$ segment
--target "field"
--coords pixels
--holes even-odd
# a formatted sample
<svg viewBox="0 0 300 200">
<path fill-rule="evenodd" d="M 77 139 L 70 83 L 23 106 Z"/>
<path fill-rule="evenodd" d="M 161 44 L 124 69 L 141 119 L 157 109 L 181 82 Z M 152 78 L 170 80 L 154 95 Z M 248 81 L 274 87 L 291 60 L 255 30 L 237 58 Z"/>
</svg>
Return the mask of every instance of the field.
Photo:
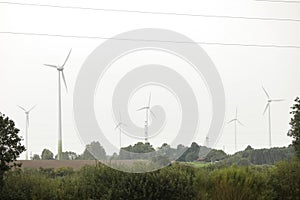
<svg viewBox="0 0 300 200">
<path fill-rule="evenodd" d="M 211 164 L 211 163 L 196 162 L 183 162 L 182 164 L 194 167 L 199 168 L 207 166 Z"/>
<path fill-rule="evenodd" d="M 79 169 L 84 166 L 87 165 L 96 165 L 96 162 L 93 160 L 64 160 L 60 161 L 56 160 L 21 160 L 18 162 L 22 163 L 22 168 L 53 168 L 55 169 L 63 167 L 70 167 L 74 169 Z"/>
<path fill-rule="evenodd" d="M 96 166 L 96 163 L 98 163 L 94 160 L 60 160 L 62 161 L 56 160 L 20 160 L 16 163 L 22 163 L 22 168 L 53 168 L 55 169 L 63 167 L 70 167 L 74 169 L 75 170 L 77 170 L 84 166 L 88 165 L 91 166 Z M 133 164 L 137 161 L 129 160 L 113 160 L 115 161 L 101 161 L 99 162 L 108 164 L 110 162 L 110 164 L 114 164 L 119 165 L 124 164 L 128 166 L 134 165 Z"/>
</svg>

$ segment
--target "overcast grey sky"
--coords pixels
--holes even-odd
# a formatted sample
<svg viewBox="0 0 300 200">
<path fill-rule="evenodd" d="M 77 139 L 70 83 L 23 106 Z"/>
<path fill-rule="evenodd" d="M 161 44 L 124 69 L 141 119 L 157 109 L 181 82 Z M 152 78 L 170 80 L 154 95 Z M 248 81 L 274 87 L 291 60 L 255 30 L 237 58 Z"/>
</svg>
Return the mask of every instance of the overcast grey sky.
<svg viewBox="0 0 300 200">
<path fill-rule="evenodd" d="M 69 91 L 68 95 L 63 88 L 63 151 L 74 151 L 81 154 L 84 147 L 75 129 L 72 107 L 72 95 L 76 78 L 81 66 L 89 54 L 98 46 L 106 40 L 98 39 L 83 39 L 40 36 L 12 35 L 0 33 L 0 111 L 12 118 L 21 130 L 21 135 L 24 136 L 25 120 L 25 115 L 16 105 L 18 104 L 28 108 L 35 104 L 39 104 L 30 116 L 29 149 L 34 154 L 40 154 L 43 148 L 48 148 L 57 154 L 57 72 L 53 69 L 44 67 L 42 63 L 49 63 L 58 64 L 62 63 L 70 48 L 74 48 L 65 70 Z M 160 28 L 172 30 L 183 34 L 195 41 L 217 43 L 230 43 L 290 46 L 300 46 L 300 21 L 285 21 L 212 17 L 144 14 L 41 7 L 0 4 L 0 32 L 24 32 L 69 35 L 81 35 L 107 37 L 112 37 L 123 32 L 141 28 Z M 234 117 L 236 105 L 239 110 L 239 119 L 247 126 L 238 128 L 238 150 L 244 149 L 248 144 L 256 148 L 268 147 L 267 116 L 261 115 L 267 100 L 261 88 L 263 84 L 273 98 L 283 98 L 287 101 L 272 104 L 273 146 L 286 146 L 291 143 L 291 139 L 285 135 L 289 128 L 288 124 L 290 119 L 289 111 L 295 97 L 300 95 L 300 48 L 253 47 L 203 44 L 201 46 L 213 61 L 220 74 L 225 88 L 226 100 L 226 122 Z M 43 1 L 43 4 L 75 6 L 114 9 L 196 14 L 266 18 L 281 18 L 300 19 L 300 4 L 260 2 L 248 0 L 202 1 L 128 1 L 64 1 Z M 143 88 L 134 95 L 129 105 L 130 114 L 135 123 L 143 127 L 143 114 L 134 111 L 146 102 L 150 89 L 153 94 L 153 104 L 165 105 L 170 117 L 165 132 L 169 133 L 176 130 L 179 118 L 176 103 L 171 95 L 160 88 Z M 224 128 L 220 139 L 216 147 L 222 149 L 229 153 L 234 153 L 234 142 L 233 125 L 224 124 Z M 112 116 L 108 109 L 105 113 L 100 95 L 95 95 L 99 105 L 95 104 L 100 123 L 104 124 L 103 117 Z M 205 109 L 209 99 L 199 91 L 198 97 L 205 100 L 199 106 L 204 115 L 210 116 L 209 109 Z M 203 125 L 202 131 L 197 137 L 196 142 L 203 144 L 206 130 L 208 125 Z M 121 73 L 113 75 L 113 69 L 111 73 L 105 80 L 113 79 L 117 81 Z M 167 56 L 163 59 L 164 54 L 151 55 L 158 58 L 163 62 L 169 62 Z M 123 137 L 124 146 L 138 141 Z M 113 136 L 107 136 L 114 144 L 118 145 L 117 133 Z M 107 119 L 107 129 L 114 127 L 113 119 Z M 133 55 L 129 60 L 139 56 L 139 63 L 147 54 Z M 152 143 L 156 146 L 168 141 L 159 139 Z M 130 62 L 122 59 L 119 64 L 126 63 L 130 67 Z M 40 3 L 39 1 L 22 1 L 17 2 Z M 109 95 L 110 88 L 103 83 Z M 109 97 L 103 102 L 109 103 Z M 194 88 L 196 92 L 202 89 Z"/>
</svg>

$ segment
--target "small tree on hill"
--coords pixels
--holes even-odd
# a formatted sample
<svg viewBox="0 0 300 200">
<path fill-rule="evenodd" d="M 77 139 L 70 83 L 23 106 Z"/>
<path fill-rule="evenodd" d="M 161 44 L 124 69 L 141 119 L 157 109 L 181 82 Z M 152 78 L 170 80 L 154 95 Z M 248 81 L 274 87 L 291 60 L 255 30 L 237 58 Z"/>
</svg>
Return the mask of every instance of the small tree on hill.
<svg viewBox="0 0 300 200">
<path fill-rule="evenodd" d="M 32 158 L 32 160 L 40 160 L 40 156 L 38 154 L 34 154 Z"/>
<path fill-rule="evenodd" d="M 42 152 L 41 157 L 42 160 L 53 160 L 54 158 L 53 159 L 54 154 L 49 150 L 48 149 L 44 149 Z"/>
<path fill-rule="evenodd" d="M 75 152 L 67 151 L 66 152 L 62 152 L 62 160 L 75 160 L 79 157 L 78 156 Z M 56 160 L 58 157 L 58 155 L 56 155 L 55 158 Z"/>
<path fill-rule="evenodd" d="M 0 185 L 2 184 L 3 176 L 5 172 L 9 170 L 13 167 L 16 166 L 20 166 L 20 164 L 15 163 L 16 160 L 25 149 L 25 148 L 21 143 L 21 139 L 18 134 L 19 133 L 19 129 L 15 128 L 15 123 L 7 117 L 4 114 L 0 113 Z"/>
<path fill-rule="evenodd" d="M 289 113 L 293 115 L 293 117 L 290 122 L 291 128 L 288 133 L 288 137 L 289 136 L 293 137 L 293 145 L 295 149 L 297 157 L 300 159 L 300 99 L 298 96 L 295 100 L 296 103 L 291 107 L 292 111 Z"/>
<path fill-rule="evenodd" d="M 79 158 L 79 159 L 84 160 L 95 160 L 93 159 L 101 160 L 105 160 L 106 158 L 106 154 L 105 150 L 98 141 L 96 142 L 94 141 L 87 145 L 83 153 Z"/>
</svg>

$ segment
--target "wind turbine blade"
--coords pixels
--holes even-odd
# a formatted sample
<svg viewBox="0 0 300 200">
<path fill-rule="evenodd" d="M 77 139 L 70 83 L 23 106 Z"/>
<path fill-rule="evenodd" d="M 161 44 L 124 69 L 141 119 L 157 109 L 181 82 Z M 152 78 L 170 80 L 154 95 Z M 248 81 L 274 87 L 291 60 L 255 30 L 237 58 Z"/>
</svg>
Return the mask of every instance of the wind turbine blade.
<svg viewBox="0 0 300 200">
<path fill-rule="evenodd" d="M 32 111 L 37 105 L 37 104 L 33 106 L 28 112 Z"/>
<path fill-rule="evenodd" d="M 17 105 L 19 108 L 26 112 L 26 109 L 18 105 Z"/>
<path fill-rule="evenodd" d="M 229 124 L 237 119 L 233 119 L 228 122 L 227 123 Z"/>
<path fill-rule="evenodd" d="M 115 131 L 119 126 L 120 128 L 121 123 L 118 123 L 115 128 Z"/>
<path fill-rule="evenodd" d="M 49 67 L 56 68 L 57 70 L 57 66 L 49 64 L 44 64 L 44 65 Z"/>
<path fill-rule="evenodd" d="M 129 127 L 125 124 L 120 122 L 116 125 L 115 130 L 118 128 L 123 128 L 121 126 Z"/>
<path fill-rule="evenodd" d="M 237 120 L 240 125 L 245 126 L 245 125 L 238 120 Z"/>
<path fill-rule="evenodd" d="M 119 110 L 119 118 L 120 122 L 122 122 L 121 113 Z"/>
<path fill-rule="evenodd" d="M 265 108 L 263 114 L 263 116 L 269 107 L 269 103 L 268 103 Z"/>
<path fill-rule="evenodd" d="M 66 81 L 63 70 L 62 72 L 62 76 L 66 90 L 68 93 L 68 89 Z"/>
<path fill-rule="evenodd" d="M 237 106 L 236 109 L 236 118 L 237 120 L 238 111 Z"/>
<path fill-rule="evenodd" d="M 148 106 L 150 109 L 151 97 L 151 93 L 149 95 Z"/>
<path fill-rule="evenodd" d="M 270 99 L 270 97 L 265 88 L 262 86 L 262 88 L 268 99 Z"/>
<path fill-rule="evenodd" d="M 274 102 L 278 102 L 285 101 L 284 99 L 273 99 L 270 101 Z"/>
<path fill-rule="evenodd" d="M 150 110 L 150 112 L 155 119 L 157 118 L 155 114 Z"/>
<path fill-rule="evenodd" d="M 63 67 L 64 67 L 67 61 L 68 60 L 72 50 L 72 48 L 71 48 L 68 54 L 68 55 L 65 60 L 62 66 Z"/>
<path fill-rule="evenodd" d="M 150 107 L 143 107 L 139 109 L 136 110 L 138 111 L 145 110 L 143 109 L 148 109 Z"/>
</svg>

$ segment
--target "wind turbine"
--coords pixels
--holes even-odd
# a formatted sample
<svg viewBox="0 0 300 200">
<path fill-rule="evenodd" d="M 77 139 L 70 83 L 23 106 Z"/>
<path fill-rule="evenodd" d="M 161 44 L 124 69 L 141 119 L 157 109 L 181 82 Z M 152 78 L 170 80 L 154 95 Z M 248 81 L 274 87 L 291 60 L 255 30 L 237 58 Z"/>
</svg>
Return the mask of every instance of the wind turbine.
<svg viewBox="0 0 300 200">
<path fill-rule="evenodd" d="M 276 102 L 285 101 L 282 99 L 271 99 L 270 95 L 268 93 L 264 87 L 262 87 L 263 90 L 266 95 L 267 99 L 267 103 L 263 113 L 264 115 L 268 109 L 269 121 L 269 145 L 270 149 L 272 147 L 271 132 L 271 104 L 272 102 Z"/>
<path fill-rule="evenodd" d="M 209 147 L 209 136 L 207 135 L 205 139 L 206 147 L 210 148 Z"/>
<path fill-rule="evenodd" d="M 64 74 L 64 70 L 63 72 L 66 63 L 68 60 L 72 50 L 71 48 L 62 66 L 58 65 L 44 64 L 46 66 L 51 67 L 57 69 L 58 73 L 58 160 L 61 160 L 62 158 L 62 121 L 61 104 L 61 75 L 67 92 L 68 92 L 68 90 L 65 77 Z"/>
<path fill-rule="evenodd" d="M 238 111 L 236 107 L 236 113 L 235 118 L 229 121 L 228 124 L 232 123 L 233 121 L 234 123 L 234 128 L 235 142 L 235 153 L 237 150 L 237 123 L 238 123 L 243 126 L 244 126 L 240 121 L 238 118 Z"/>
<path fill-rule="evenodd" d="M 26 131 L 25 135 L 26 133 L 25 137 L 26 143 L 26 149 L 27 147 L 26 152 L 26 160 L 28 160 L 28 136 L 29 120 L 29 113 L 37 106 L 35 105 L 31 108 L 28 110 L 27 110 L 21 106 L 18 105 L 18 107 L 24 111 L 26 116 Z"/>
<path fill-rule="evenodd" d="M 151 105 L 150 107 L 151 99 L 151 94 L 150 92 L 148 103 L 148 105 L 137 110 L 138 111 L 144 110 L 146 111 L 145 114 L 145 123 L 144 127 L 145 135 L 145 143 L 149 142 L 148 141 L 148 133 L 149 117 L 149 112 L 152 116 L 153 115 L 154 118 L 156 118 L 155 114 L 151 111 Z"/>
<path fill-rule="evenodd" d="M 119 122 L 116 126 L 115 129 L 119 129 L 119 140 L 120 150 L 121 148 L 121 138 L 122 130 L 122 126 L 128 126 L 122 122 L 121 113 L 119 113 Z"/>
</svg>

